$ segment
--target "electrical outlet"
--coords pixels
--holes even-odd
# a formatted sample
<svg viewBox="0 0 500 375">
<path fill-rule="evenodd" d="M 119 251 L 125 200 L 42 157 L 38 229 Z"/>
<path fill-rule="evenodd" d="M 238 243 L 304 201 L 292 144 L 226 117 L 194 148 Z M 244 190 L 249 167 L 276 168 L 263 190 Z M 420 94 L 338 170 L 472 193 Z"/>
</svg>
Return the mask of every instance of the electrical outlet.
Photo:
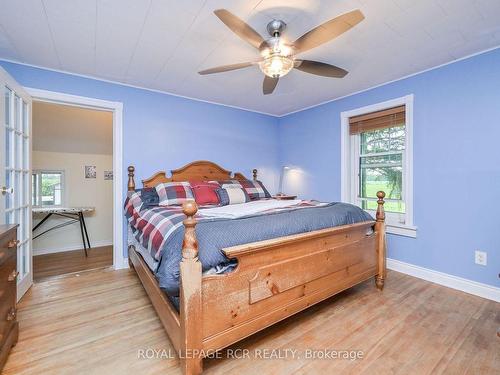
<svg viewBox="0 0 500 375">
<path fill-rule="evenodd" d="M 475 253 L 475 263 L 477 264 L 486 266 L 487 264 L 487 253 L 482 251 L 476 250 Z"/>
</svg>

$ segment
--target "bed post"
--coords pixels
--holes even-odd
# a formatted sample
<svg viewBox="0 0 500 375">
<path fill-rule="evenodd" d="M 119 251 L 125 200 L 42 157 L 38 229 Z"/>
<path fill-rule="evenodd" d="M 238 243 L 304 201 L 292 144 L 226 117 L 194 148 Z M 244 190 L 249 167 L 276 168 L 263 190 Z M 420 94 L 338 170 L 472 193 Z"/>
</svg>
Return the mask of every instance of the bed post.
<svg viewBox="0 0 500 375">
<path fill-rule="evenodd" d="M 257 179 L 257 169 L 253 169 L 253 180 L 256 181 Z"/>
<path fill-rule="evenodd" d="M 128 181 L 127 190 L 130 191 L 135 191 L 135 187 L 134 174 L 135 169 L 134 166 L 129 166 L 128 169 Z"/>
<path fill-rule="evenodd" d="M 384 200 L 385 196 L 385 192 L 381 191 L 377 191 L 377 203 L 378 205 L 376 213 L 376 222 L 375 227 L 377 234 L 377 239 L 378 273 L 375 278 L 376 287 L 380 290 L 383 289 L 386 276 L 386 244 L 385 221 Z"/>
<path fill-rule="evenodd" d="M 180 316 L 181 342 L 179 355 L 181 359 L 181 366 L 183 374 L 188 375 L 200 374 L 202 371 L 202 358 L 201 354 L 202 346 L 202 311 L 201 288 L 202 269 L 201 263 L 198 259 L 198 245 L 195 232 L 196 220 L 194 217 L 198 209 L 195 201 L 188 201 L 183 204 L 182 209 L 187 218 L 183 222 L 185 230 L 182 248 L 182 260 L 180 263 Z"/>
</svg>

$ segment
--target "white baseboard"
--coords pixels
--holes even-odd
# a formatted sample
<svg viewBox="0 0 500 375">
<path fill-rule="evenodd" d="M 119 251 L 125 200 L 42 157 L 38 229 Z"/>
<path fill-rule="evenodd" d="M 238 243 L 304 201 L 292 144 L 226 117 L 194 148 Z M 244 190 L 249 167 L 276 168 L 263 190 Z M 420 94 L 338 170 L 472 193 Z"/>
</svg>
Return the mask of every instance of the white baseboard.
<svg viewBox="0 0 500 375">
<path fill-rule="evenodd" d="M 55 248 L 53 247 L 43 249 L 39 249 L 33 248 L 33 256 L 55 253 L 70 251 L 79 250 L 83 250 L 83 244 L 80 242 L 79 244 L 71 245 L 64 246 Z M 113 245 L 113 240 L 105 240 L 103 241 L 93 241 L 91 244 L 92 248 L 105 246 L 109 246 Z"/>
<path fill-rule="evenodd" d="M 466 279 L 448 274 L 418 266 L 388 258 L 387 261 L 387 268 L 399 272 L 438 284 L 454 289 L 495 301 L 500 303 L 500 288 L 485 284 Z"/>
</svg>

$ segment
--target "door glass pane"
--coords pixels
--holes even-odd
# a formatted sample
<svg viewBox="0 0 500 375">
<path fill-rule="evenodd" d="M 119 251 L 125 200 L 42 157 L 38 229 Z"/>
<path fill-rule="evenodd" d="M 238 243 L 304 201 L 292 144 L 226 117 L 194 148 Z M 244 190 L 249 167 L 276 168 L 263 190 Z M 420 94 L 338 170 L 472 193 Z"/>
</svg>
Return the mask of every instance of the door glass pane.
<svg viewBox="0 0 500 375">
<path fill-rule="evenodd" d="M 23 240 L 29 239 L 30 235 L 30 230 L 29 213 L 28 208 L 24 208 L 23 211 L 24 222 L 26 226 L 27 229 L 23 238 Z"/>
<path fill-rule="evenodd" d="M 29 169 L 29 139 L 25 137 L 23 137 L 23 166 L 22 168 L 26 170 Z"/>
<path fill-rule="evenodd" d="M 12 94 L 12 92 L 9 88 L 5 87 L 5 118 L 4 120 L 5 126 L 9 126 L 10 124 L 10 106 Z"/>
<path fill-rule="evenodd" d="M 24 273 L 23 277 L 28 271 L 29 269 L 29 242 L 25 242 L 23 246 L 23 267 Z"/>
<path fill-rule="evenodd" d="M 18 265 L 19 279 L 21 279 L 24 277 L 25 273 L 23 252 L 24 244 L 20 245 L 19 245 L 17 249 L 18 251 Z"/>
<path fill-rule="evenodd" d="M 17 169 L 21 169 L 22 167 L 22 162 L 21 164 L 22 158 L 22 135 L 21 135 L 17 133 L 15 135 L 15 168 Z"/>
<path fill-rule="evenodd" d="M 15 129 L 19 131 L 22 131 L 22 127 L 20 116 L 20 105 L 21 99 L 16 95 L 15 94 L 14 105 L 14 121 Z"/>
<path fill-rule="evenodd" d="M 20 172 L 18 171 L 15 172 L 14 192 L 14 207 L 18 207 L 21 206 L 21 188 L 20 190 L 21 184 L 21 179 Z"/>
<path fill-rule="evenodd" d="M 6 182 L 5 186 L 9 188 L 12 186 L 12 172 L 10 171 L 6 171 L 5 176 Z M 12 194 L 9 194 L 9 193 L 5 195 L 5 208 L 7 209 L 11 208 L 12 204 L 12 202 L 11 204 Z"/>
<path fill-rule="evenodd" d="M 30 181 L 30 177 L 29 172 L 26 171 L 22 173 L 24 173 L 23 186 L 23 205 L 27 205 L 26 206 L 30 204 L 30 198 L 31 198 L 29 194 Z"/>
<path fill-rule="evenodd" d="M 15 212 L 11 211 L 6 213 L 6 222 L 7 224 L 11 224 L 13 223 L 14 213 Z"/>
<path fill-rule="evenodd" d="M 5 165 L 6 167 L 10 167 L 11 165 L 10 149 L 11 141 L 11 131 L 7 128 L 6 127 L 5 134 Z"/>
<path fill-rule="evenodd" d="M 29 125 L 28 118 L 28 107 L 27 103 L 23 101 L 22 104 L 22 116 L 23 130 L 22 130 L 25 135 L 27 135 L 29 134 L 28 123 Z"/>
<path fill-rule="evenodd" d="M 34 173 L 32 175 L 32 204 L 33 206 L 37 206 L 38 205 L 37 192 L 37 185 L 38 175 Z"/>
</svg>

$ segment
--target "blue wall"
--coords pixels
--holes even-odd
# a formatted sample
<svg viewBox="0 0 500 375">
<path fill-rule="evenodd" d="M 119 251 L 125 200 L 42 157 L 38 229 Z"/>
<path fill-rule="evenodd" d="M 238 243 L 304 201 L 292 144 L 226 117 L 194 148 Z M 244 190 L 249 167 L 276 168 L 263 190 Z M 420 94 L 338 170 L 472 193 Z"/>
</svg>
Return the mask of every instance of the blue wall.
<svg viewBox="0 0 500 375">
<path fill-rule="evenodd" d="M 414 223 L 418 228 L 416 239 L 390 235 L 388 242 L 388 254 L 391 258 L 491 285 L 500 286 L 500 218 L 500 48 L 493 51 L 339 100 L 280 118 L 280 164 L 298 166 L 302 171 L 300 186 L 293 186 L 301 196 L 330 200 L 340 200 L 340 112 L 349 110 L 414 93 Z M 476 248 L 488 252 L 488 266 L 474 264 L 474 252 Z"/>
<path fill-rule="evenodd" d="M 241 172 L 251 179 L 253 168 L 258 168 L 260 178 L 271 191 L 276 191 L 278 162 L 278 120 L 274 117 L 214 104 L 207 103 L 77 76 L 0 61 L 0 65 L 23 86 L 119 102 L 123 102 L 123 191 L 125 197 L 126 189 L 126 166 L 133 164 L 136 168 L 136 184 L 140 185 L 140 179 L 147 178 L 157 171 L 174 169 L 194 160 L 204 159 L 213 161 L 230 170 Z"/>
<path fill-rule="evenodd" d="M 365 92 L 280 118 L 273 117 L 124 86 L 0 61 L 1 65 L 17 80 L 25 86 L 121 102 L 124 106 L 124 149 L 123 166 L 135 164 L 138 179 L 147 177 L 157 170 L 175 168 L 195 159 L 210 159 L 227 168 L 249 174 L 253 167 L 259 168 L 261 178 L 275 192 L 279 165 L 294 165 L 301 168 L 301 172 L 292 176 L 294 187 L 301 196 L 325 200 L 340 200 L 340 112 L 414 93 L 414 222 L 418 229 L 416 239 L 390 235 L 388 243 L 389 257 L 420 266 L 496 286 L 500 285 L 498 274 L 500 270 L 500 241 L 496 232 L 500 229 L 500 146 L 500 49 Z M 488 267 L 474 265 L 474 252 L 477 248 L 488 252 Z"/>
</svg>

